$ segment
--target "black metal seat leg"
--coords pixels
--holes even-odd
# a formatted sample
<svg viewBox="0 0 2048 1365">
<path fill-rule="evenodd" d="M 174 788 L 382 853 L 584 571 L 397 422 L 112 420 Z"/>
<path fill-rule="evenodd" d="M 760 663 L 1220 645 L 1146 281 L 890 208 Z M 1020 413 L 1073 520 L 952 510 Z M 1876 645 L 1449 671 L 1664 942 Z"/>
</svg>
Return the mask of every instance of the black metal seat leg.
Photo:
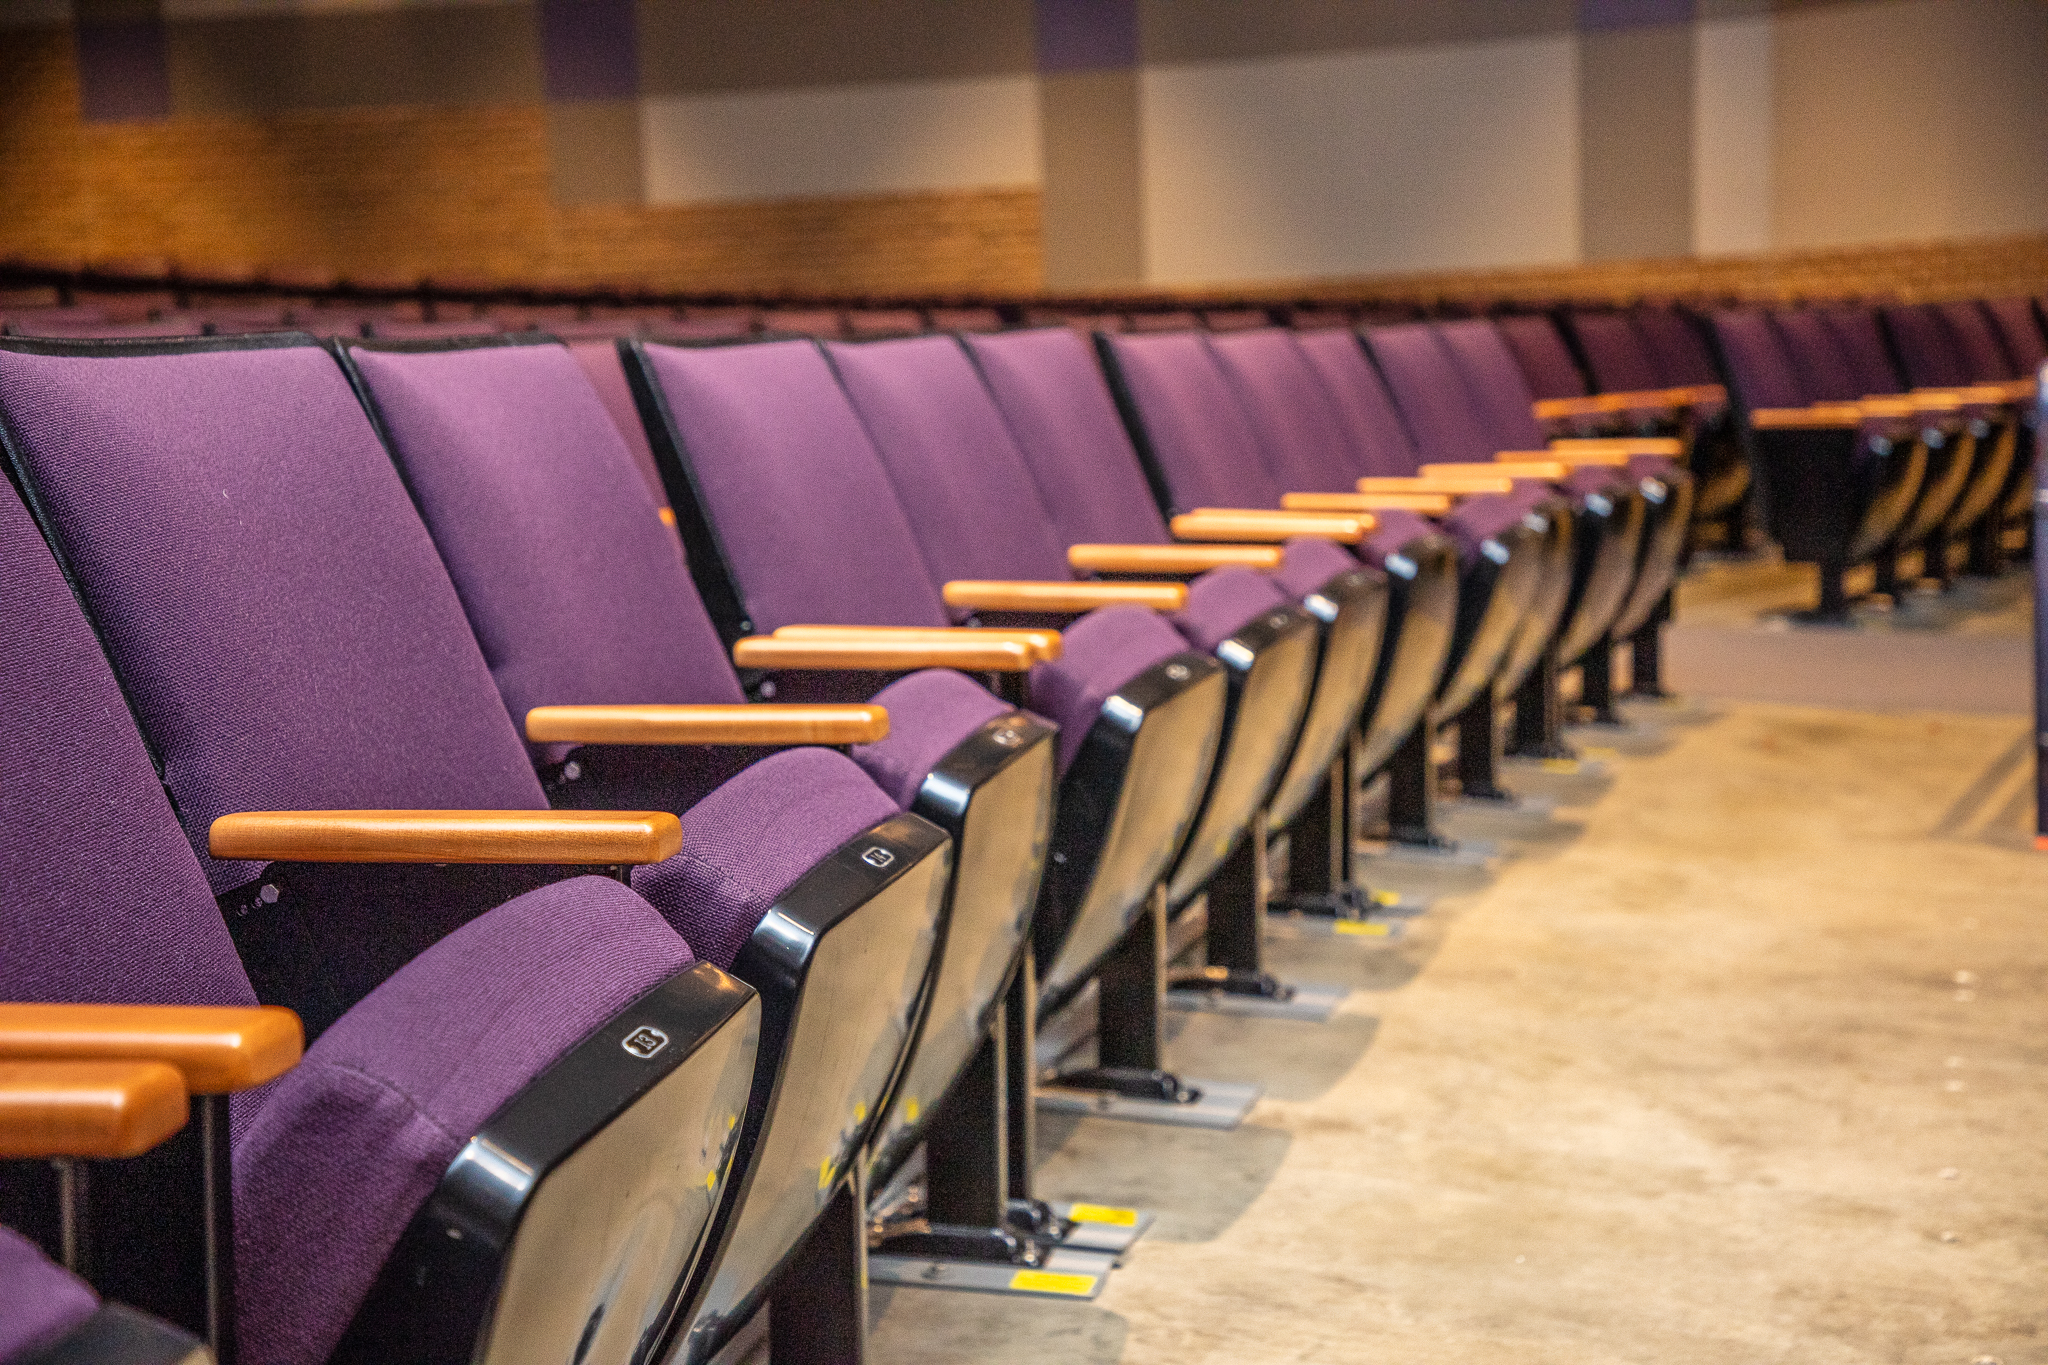
<svg viewBox="0 0 2048 1365">
<path fill-rule="evenodd" d="M 1435 724 L 1433 713 L 1426 712 L 1389 760 L 1389 833 L 1393 842 L 1415 848 L 1447 850 L 1455 847 L 1455 842 L 1436 831 L 1434 817 L 1436 780 L 1430 750 Z"/>
<path fill-rule="evenodd" d="M 1562 735 L 1562 705 L 1558 689 L 1558 669 L 1555 648 L 1546 648 L 1536 665 L 1532 667 L 1516 693 L 1515 710 L 1508 753 L 1516 758 L 1572 760 L 1578 756 Z"/>
<path fill-rule="evenodd" d="M 769 1312 L 770 1359 L 777 1365 L 865 1365 L 867 1328 L 867 1297 L 866 1160 L 854 1160 L 831 1201 L 796 1252 L 784 1263 L 770 1291 Z"/>
<path fill-rule="evenodd" d="M 1516 798 L 1498 783 L 1499 733 L 1495 723 L 1493 691 L 1490 687 L 1482 690 L 1458 717 L 1458 774 L 1462 796 L 1468 800 L 1509 803 Z"/>
<path fill-rule="evenodd" d="M 1614 708 L 1613 673 L 1613 641 L 1604 637 L 1587 650 L 1580 663 L 1582 684 L 1581 703 L 1590 710 L 1592 724 L 1616 726 L 1624 723 Z"/>
</svg>

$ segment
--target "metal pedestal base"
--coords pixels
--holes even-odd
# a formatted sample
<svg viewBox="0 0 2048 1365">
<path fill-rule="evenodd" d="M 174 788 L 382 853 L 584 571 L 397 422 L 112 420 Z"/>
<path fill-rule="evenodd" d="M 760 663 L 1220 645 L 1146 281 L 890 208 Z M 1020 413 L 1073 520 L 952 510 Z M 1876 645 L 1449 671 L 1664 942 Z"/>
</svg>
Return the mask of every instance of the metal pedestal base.
<svg viewBox="0 0 2048 1365">
<path fill-rule="evenodd" d="M 877 1252 L 868 1257 L 870 1283 L 985 1292 L 1032 1297 L 1092 1300 L 1100 1294 L 1116 1261 L 1113 1253 L 1056 1247 L 1036 1266 L 1022 1266 L 1008 1261 L 939 1256 L 907 1256 Z"/>
<path fill-rule="evenodd" d="M 1499 845 L 1491 841 L 1464 839 L 1452 840 L 1439 837 L 1428 843 L 1400 841 L 1389 841 L 1378 856 L 1388 861 L 1406 863 L 1420 866 L 1482 868 L 1492 865 L 1500 855 Z"/>
<path fill-rule="evenodd" d="M 1327 1023 L 1349 996 L 1349 988 L 1298 982 L 1287 985 L 1284 994 L 1237 993 L 1224 989 L 1204 989 L 1197 985 L 1177 985 L 1165 994 L 1167 1008 L 1182 1011 Z"/>
<path fill-rule="evenodd" d="M 1038 1088 L 1036 1096 L 1037 1107 L 1054 1112 L 1083 1114 L 1101 1118 L 1223 1130 L 1237 1128 L 1264 1090 L 1257 1084 L 1185 1079 L 1182 1088 L 1194 1097 L 1185 1101 L 1131 1097 L 1117 1092 L 1055 1082 Z M 1088 1073 L 1075 1073 L 1075 1079 L 1084 1079 Z"/>
</svg>

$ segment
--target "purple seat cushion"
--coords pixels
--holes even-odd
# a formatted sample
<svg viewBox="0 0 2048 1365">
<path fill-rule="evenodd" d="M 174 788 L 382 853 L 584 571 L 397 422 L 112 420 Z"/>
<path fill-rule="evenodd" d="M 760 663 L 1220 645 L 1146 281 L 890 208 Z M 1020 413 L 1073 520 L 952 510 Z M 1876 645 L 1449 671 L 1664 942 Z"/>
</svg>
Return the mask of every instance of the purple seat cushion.
<svg viewBox="0 0 2048 1365">
<path fill-rule="evenodd" d="M 856 834 L 899 812 L 895 803 L 848 758 L 827 749 L 801 748 L 774 753 L 730 779 L 682 814 L 684 850 L 661 863 L 634 869 L 633 886 L 691 943 L 700 958 L 728 970 L 765 912 L 799 877 Z"/>
<path fill-rule="evenodd" d="M 316 1365 L 328 1357 L 404 1228 L 469 1137 L 516 1093 L 575 1043 L 693 960 L 689 948 L 642 900 L 617 882 L 587 875 L 529 892 L 462 926 L 386 980 L 316 1041 L 298 1066 L 238 1107 L 234 1156 L 240 1347 L 244 1358 L 282 1365 Z"/>
<path fill-rule="evenodd" d="M 955 339 L 936 335 L 870 343 L 828 343 L 825 349 L 890 476 L 897 499 L 910 520 L 927 565 L 940 581 L 997 579 L 1063 580 L 1071 577 L 1064 546 L 1027 465 L 993 399 Z"/>
<path fill-rule="evenodd" d="M 1619 313 L 1580 312 L 1572 314 L 1571 327 L 1585 354 L 1599 388 L 1602 392 L 1625 392 L 1649 390 L 1664 387 L 1648 344 L 1628 315 Z"/>
<path fill-rule="evenodd" d="M 1495 325 L 1520 368 L 1531 394 L 1538 398 L 1564 398 L 1585 396 L 1587 390 L 1585 380 L 1552 319 L 1542 315 L 1514 315 L 1497 318 Z"/>
<path fill-rule="evenodd" d="M 1258 438 L 1202 334 L 1179 332 L 1109 337 L 1107 348 L 1178 512 L 1200 507 L 1277 508 L 1285 490 L 1264 463 Z"/>
<path fill-rule="evenodd" d="M 1441 519 L 1440 528 L 1458 549 L 1461 564 L 1469 566 L 1476 562 L 1486 541 L 1505 532 L 1520 521 L 1527 511 L 1529 503 L 1549 494 L 1542 485 L 1518 483 L 1516 492 L 1509 494 L 1490 494 L 1462 499 Z"/>
<path fill-rule="evenodd" d="M 1736 309 L 1715 313 L 1711 322 L 1729 368 L 1731 386 L 1743 406 L 1748 409 L 1804 406 L 1808 401 L 1781 339 L 1761 309 Z"/>
<path fill-rule="evenodd" d="M 1420 457 L 1418 462 L 1488 462 L 1501 447 L 1489 434 L 1476 409 L 1456 363 L 1435 329 L 1430 324 L 1412 323 L 1369 328 L 1366 334 L 1369 347 Z M 1395 473 L 1413 474 L 1416 466 L 1412 466 Z"/>
<path fill-rule="evenodd" d="M 543 705 L 738 703 L 745 699 L 687 573 L 679 539 L 663 522 L 627 447 L 577 361 L 558 344 L 412 352 L 351 352 L 453 580 L 514 725 L 522 728 L 527 710 Z M 539 746 L 543 760 L 558 761 L 570 746 Z"/>
<path fill-rule="evenodd" d="M 1013 709 L 967 677 L 951 670 L 929 668 L 894 681 L 871 698 L 890 712 L 890 733 L 880 742 L 855 746 L 852 756 L 871 779 L 905 811 L 911 807 L 926 776 L 951 749 L 993 718 Z"/>
<path fill-rule="evenodd" d="M 1291 332 L 1268 328 L 1209 338 L 1209 346 L 1217 365 L 1253 429 L 1272 478 L 1283 492 L 1352 492 L 1368 466 L 1362 451 L 1353 451 L 1348 432 L 1327 389 Z"/>
<path fill-rule="evenodd" d="M 1068 327 L 1054 327 L 959 339 L 979 368 L 1031 470 L 1041 497 L 1064 543 L 1156 544 L 1168 540 L 1167 530 L 1103 375 L 1085 340 Z"/>
<path fill-rule="evenodd" d="M 1546 444 L 1545 434 L 1533 414 L 1533 398 L 1519 366 L 1493 322 L 1484 318 L 1437 324 L 1437 329 L 1466 382 L 1467 390 L 1495 450 L 1541 450 Z"/>
<path fill-rule="evenodd" d="M 203 850 L 211 821 L 232 811 L 307 808 L 541 808 L 545 803 L 521 742 L 506 717 L 454 590 L 397 474 L 332 357 L 311 345 L 107 358 L 0 353 L 0 398 L 116 671 L 124 680 L 195 850 Z M 260 865 L 206 861 L 216 893 L 246 883 Z"/>
<path fill-rule="evenodd" d="M 80 1326 L 98 1310 L 98 1298 L 86 1283 L 47 1258 L 31 1240 L 0 1226 L 0 1365 L 6 1365 L 53 1345 Z"/>
<path fill-rule="evenodd" d="M 1209 571 L 1190 584 L 1186 605 L 1171 618 L 1182 635 L 1204 652 L 1213 652 L 1217 646 L 1258 618 L 1261 614 L 1290 604 L 1290 599 L 1282 592 L 1273 579 L 1241 566 L 1231 566 Z"/>
<path fill-rule="evenodd" d="M 1299 335 L 1298 344 L 1330 395 L 1337 416 L 1347 433 L 1350 448 L 1361 456 L 1364 476 L 1401 477 L 1413 475 L 1422 463 L 1408 429 L 1355 333 L 1346 330 L 1310 332 Z"/>
<path fill-rule="evenodd" d="M 1810 401 L 1854 401 L 1869 391 L 1862 388 L 1855 369 L 1821 314 L 1814 310 L 1788 309 L 1775 312 L 1772 319 L 1779 332 L 1804 392 Z"/>
<path fill-rule="evenodd" d="M 0 481 L 0 591 L 8 624 L 0 633 L 0 825 L 0 886 L 7 889 L 0 903 L 0 999 L 28 1002 L 118 1002 L 246 1005 L 256 1001 L 197 862 L 175 819 L 97 642 L 26 512 L 9 486 Z"/>
<path fill-rule="evenodd" d="M 1312 537 L 1295 537 L 1285 543 L 1282 565 L 1270 575 L 1288 595 L 1298 600 L 1319 589 L 1335 578 L 1360 567 L 1357 558 L 1329 540 Z"/>
<path fill-rule="evenodd" d="M 1096 609 L 1064 631 L 1061 658 L 1034 666 L 1029 679 L 1033 709 L 1059 724 L 1059 769 L 1063 776 L 1073 762 L 1104 703 L 1124 684 L 1162 661 L 1187 650 L 1187 641 L 1165 620 L 1148 608 L 1128 604 Z"/>
<path fill-rule="evenodd" d="M 1358 557 L 1374 567 L 1384 569 L 1389 556 L 1405 553 L 1413 544 L 1425 537 L 1442 535 L 1442 531 L 1434 522 L 1411 511 L 1394 509 L 1375 513 L 1376 525 L 1358 547 Z"/>
<path fill-rule="evenodd" d="M 880 458 L 817 346 L 799 340 L 694 350 L 649 344 L 644 353 L 663 392 L 710 521 L 717 527 L 754 627 L 762 632 L 797 623 L 939 626 L 951 621 Z"/>
<path fill-rule="evenodd" d="M 1902 388 L 1898 372 L 1873 310 L 1864 306 L 1844 305 L 1820 310 L 1822 319 L 1854 374 L 1856 397 L 1896 393 Z"/>
</svg>

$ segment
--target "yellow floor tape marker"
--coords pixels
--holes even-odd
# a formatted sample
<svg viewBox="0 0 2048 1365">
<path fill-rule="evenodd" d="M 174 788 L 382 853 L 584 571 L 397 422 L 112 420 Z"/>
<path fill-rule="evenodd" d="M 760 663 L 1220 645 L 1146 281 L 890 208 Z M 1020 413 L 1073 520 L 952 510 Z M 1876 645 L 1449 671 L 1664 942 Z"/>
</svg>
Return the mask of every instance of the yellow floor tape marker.
<svg viewBox="0 0 2048 1365">
<path fill-rule="evenodd" d="M 1390 933 L 1389 926 L 1372 922 L 1339 920 L 1333 923 L 1333 933 L 1345 935 L 1385 937 Z"/>
<path fill-rule="evenodd" d="M 1127 1227 L 1135 1226 L 1138 1218 L 1137 1210 L 1095 1204 L 1077 1203 L 1070 1207 L 1068 1215 L 1075 1222 Z"/>
<path fill-rule="evenodd" d="M 1013 1290 L 1086 1297 L 1095 1290 L 1098 1277 L 1094 1275 L 1052 1272 L 1039 1270 L 1020 1270 L 1014 1274 L 1008 1286 Z"/>
</svg>

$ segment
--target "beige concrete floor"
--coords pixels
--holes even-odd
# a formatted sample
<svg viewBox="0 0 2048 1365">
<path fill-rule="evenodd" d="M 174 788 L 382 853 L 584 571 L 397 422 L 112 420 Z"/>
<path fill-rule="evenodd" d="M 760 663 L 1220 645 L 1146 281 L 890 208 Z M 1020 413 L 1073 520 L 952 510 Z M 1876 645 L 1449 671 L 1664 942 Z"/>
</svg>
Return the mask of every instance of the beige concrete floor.
<svg viewBox="0 0 2048 1365">
<path fill-rule="evenodd" d="M 2048 1362 L 2048 864 L 2014 830 L 2013 753 L 2029 729 L 2020 718 L 1863 713 L 1729 703 L 1616 745 L 1611 784 L 1524 777 L 1577 801 L 1545 821 L 1452 817 L 1467 830 L 1512 837 L 1496 875 L 1466 877 L 1397 943 L 1318 940 L 1275 945 L 1287 973 L 1355 988 L 1341 1017 L 1327 1025 L 1187 1016 L 1170 1045 L 1171 1063 L 1189 1074 L 1264 1081 L 1268 1092 L 1241 1129 L 1222 1134 L 1083 1119 L 1045 1124 L 1042 1193 L 1151 1206 L 1161 1219 L 1093 1304 L 877 1288 L 870 1359 L 880 1365 L 938 1362 L 1800 1362 Z"/>
</svg>

